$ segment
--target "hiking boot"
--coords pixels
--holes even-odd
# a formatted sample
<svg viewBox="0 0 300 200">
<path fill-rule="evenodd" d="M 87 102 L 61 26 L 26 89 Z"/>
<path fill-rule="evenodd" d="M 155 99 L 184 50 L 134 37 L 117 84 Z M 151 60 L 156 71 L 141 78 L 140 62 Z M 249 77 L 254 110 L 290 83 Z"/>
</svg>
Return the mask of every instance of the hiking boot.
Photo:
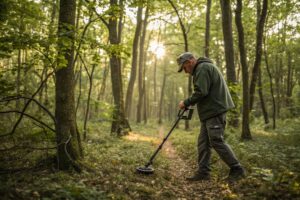
<svg viewBox="0 0 300 200">
<path fill-rule="evenodd" d="M 233 167 L 232 169 L 231 167 L 228 177 L 224 180 L 231 181 L 235 181 L 239 180 L 243 178 L 245 178 L 245 170 L 241 167 Z"/>
<path fill-rule="evenodd" d="M 210 175 L 205 173 L 201 173 L 197 172 L 194 176 L 191 177 L 187 177 L 186 180 L 189 181 L 205 181 L 210 180 Z"/>
</svg>

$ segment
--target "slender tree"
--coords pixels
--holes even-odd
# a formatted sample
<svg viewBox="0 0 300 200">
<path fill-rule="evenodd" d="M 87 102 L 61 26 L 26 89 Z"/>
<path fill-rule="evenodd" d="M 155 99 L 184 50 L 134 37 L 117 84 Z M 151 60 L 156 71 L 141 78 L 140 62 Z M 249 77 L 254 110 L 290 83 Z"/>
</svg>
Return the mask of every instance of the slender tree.
<svg viewBox="0 0 300 200">
<path fill-rule="evenodd" d="M 273 81 L 272 75 L 270 71 L 268 59 L 268 56 L 266 50 L 265 37 L 264 40 L 264 54 L 265 64 L 267 72 L 269 79 L 270 87 L 270 91 L 272 99 L 272 116 L 273 126 L 272 126 L 274 130 L 276 127 L 276 101 L 274 96 Z"/>
<path fill-rule="evenodd" d="M 261 78 L 262 74 L 261 69 L 259 69 L 258 80 L 258 91 L 261 105 L 262 111 L 264 118 L 265 124 L 268 124 L 269 123 L 269 119 L 267 110 L 265 104 L 265 102 L 263 94 L 262 78 L 262 76 Z"/>
<path fill-rule="evenodd" d="M 256 84 L 258 77 L 259 70 L 261 62 L 262 52 L 262 46 L 264 27 L 265 23 L 267 14 L 268 2 L 268 0 L 263 0 L 263 7 L 259 20 L 259 24 L 257 25 L 256 38 L 256 52 L 254 65 L 252 70 L 252 74 L 250 86 L 250 110 L 252 110 L 253 106 L 255 90 Z"/>
<path fill-rule="evenodd" d="M 210 14 L 211 4 L 211 0 L 207 0 L 206 11 L 206 21 L 205 36 L 205 56 L 208 57 L 209 57 L 209 53 L 210 47 L 209 43 L 210 39 Z"/>
<path fill-rule="evenodd" d="M 162 121 L 162 116 L 163 106 L 164 96 L 166 85 L 167 76 L 166 69 L 166 64 L 164 63 L 163 75 L 163 79 L 161 89 L 160 99 L 159 106 L 158 119 L 158 123 L 161 124 L 162 124 L 163 120 Z"/>
<path fill-rule="evenodd" d="M 221 7 L 222 13 L 222 22 L 223 34 L 225 50 L 226 70 L 227 80 L 229 86 L 235 86 L 237 82 L 235 70 L 234 55 L 233 37 L 232 26 L 231 0 L 220 0 Z M 235 109 L 231 112 L 233 112 L 233 117 L 229 122 L 232 126 L 237 127 L 238 125 L 238 114 L 237 109 Z M 234 91 L 236 90 L 230 88 L 230 91 L 234 101 L 237 107 L 237 91 Z"/>
<path fill-rule="evenodd" d="M 58 51 L 57 68 L 55 74 L 56 85 L 55 89 L 56 95 L 56 102 L 55 113 L 56 123 L 57 153 L 58 168 L 63 170 L 68 169 L 72 166 L 79 169 L 76 163 L 82 156 L 82 150 L 79 132 L 77 131 L 76 122 L 75 104 L 74 89 L 75 81 L 73 67 L 74 69 L 74 38 L 75 22 L 76 0 L 61 0 L 60 2 L 58 36 Z"/>
<path fill-rule="evenodd" d="M 143 77 L 144 77 L 143 73 L 145 65 L 144 62 L 144 54 L 145 40 L 147 32 L 147 28 L 149 13 L 149 7 L 147 6 L 145 13 L 144 19 L 142 25 L 143 26 L 142 35 L 140 41 L 140 46 L 139 50 L 140 50 L 139 59 L 139 63 L 138 82 L 138 95 L 137 114 L 137 123 L 140 123 L 142 119 L 142 114 L 143 96 Z"/>
<path fill-rule="evenodd" d="M 86 140 L 87 130 L 87 123 L 89 118 L 90 112 L 90 102 L 92 90 L 93 82 L 93 78 L 96 65 L 94 63 L 92 66 L 91 72 L 89 72 L 87 67 L 84 63 L 84 66 L 88 76 L 89 82 L 88 96 L 86 104 L 86 108 L 84 122 L 84 128 L 83 139 Z"/>
<path fill-rule="evenodd" d="M 116 50 L 111 52 L 110 60 L 111 72 L 112 87 L 115 107 L 114 109 L 112 126 L 111 131 L 113 133 L 117 133 L 118 135 L 122 135 L 127 134 L 130 129 L 131 131 L 128 121 L 125 117 L 125 113 L 123 95 L 122 77 L 121 72 L 120 51 Z M 109 40 L 111 45 L 116 48 L 120 44 L 121 34 L 120 30 L 122 30 L 118 24 L 118 19 L 117 15 L 118 13 L 115 8 L 119 8 L 118 0 L 110 0 L 110 6 L 111 10 L 110 15 L 109 22 L 107 25 L 109 32 Z M 119 24 L 121 23 L 119 20 Z"/>
<path fill-rule="evenodd" d="M 238 44 L 240 52 L 240 59 L 242 70 L 243 93 L 243 100 L 242 115 L 243 113 L 242 120 L 242 133 L 241 138 L 244 139 L 250 139 L 252 138 L 249 125 L 249 96 L 248 75 L 248 67 L 246 57 L 247 59 L 247 53 L 245 48 L 244 35 L 244 30 L 242 22 L 242 16 L 241 18 L 242 12 L 242 0 L 237 0 L 236 14 L 235 18 L 238 34 Z"/>
<path fill-rule="evenodd" d="M 258 91 L 260 102 L 261 107 L 264 118 L 265 124 L 267 124 L 269 123 L 269 119 L 267 109 L 266 109 L 264 97 L 263 93 L 262 76 L 262 71 L 259 67 L 258 76 Z M 257 26 L 259 25 L 259 21 L 261 13 L 261 5 L 260 0 L 257 0 Z"/>
<path fill-rule="evenodd" d="M 189 51 L 188 40 L 187 33 L 188 33 L 180 16 L 177 8 L 173 2 L 172 0 L 168 0 L 168 1 L 171 5 L 175 12 L 178 18 L 182 33 L 184 40 L 184 51 L 187 52 Z M 192 94 L 192 76 L 189 76 L 188 81 L 188 96 L 191 96 Z M 185 130 L 189 130 L 190 129 L 189 122 L 187 119 L 185 122 Z"/>
<path fill-rule="evenodd" d="M 143 7 L 141 6 L 138 7 L 137 16 L 137 24 L 134 37 L 132 51 L 132 62 L 131 66 L 130 77 L 127 90 L 126 101 L 125 111 L 128 118 L 130 117 L 132 101 L 132 99 L 136 77 L 137 66 L 138 60 L 138 48 L 139 40 L 141 32 L 142 13 Z"/>
</svg>

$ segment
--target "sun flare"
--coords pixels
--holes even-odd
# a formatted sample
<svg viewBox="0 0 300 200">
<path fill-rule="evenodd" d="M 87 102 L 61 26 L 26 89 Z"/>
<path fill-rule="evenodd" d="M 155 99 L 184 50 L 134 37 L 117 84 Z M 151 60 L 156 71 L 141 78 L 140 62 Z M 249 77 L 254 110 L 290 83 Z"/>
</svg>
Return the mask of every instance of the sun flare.
<svg viewBox="0 0 300 200">
<path fill-rule="evenodd" d="M 154 54 L 155 54 L 158 59 L 162 58 L 165 54 L 165 49 L 164 45 L 155 41 L 152 41 L 150 44 L 149 51 L 150 51 Z"/>
</svg>

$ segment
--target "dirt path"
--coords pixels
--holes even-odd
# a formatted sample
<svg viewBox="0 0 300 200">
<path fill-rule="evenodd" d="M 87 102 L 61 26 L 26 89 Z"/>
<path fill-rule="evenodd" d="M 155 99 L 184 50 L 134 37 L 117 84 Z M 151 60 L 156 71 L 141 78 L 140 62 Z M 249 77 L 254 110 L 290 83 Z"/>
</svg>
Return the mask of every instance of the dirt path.
<svg viewBox="0 0 300 200">
<path fill-rule="evenodd" d="M 170 169 L 168 173 L 170 173 L 172 178 L 169 182 L 168 188 L 174 191 L 177 195 L 178 199 L 224 199 L 224 197 L 228 197 L 234 199 L 232 196 L 232 192 L 226 183 L 222 182 L 218 182 L 217 180 L 213 179 L 209 181 L 197 182 L 190 182 L 185 180 L 185 177 L 190 176 L 193 174 L 191 167 L 189 167 L 186 161 L 185 161 L 179 156 L 169 140 L 167 140 L 163 148 L 163 155 L 167 157 L 171 162 L 169 169 Z M 165 131 L 163 127 L 159 127 L 159 135 L 162 140 L 167 133 Z"/>
</svg>

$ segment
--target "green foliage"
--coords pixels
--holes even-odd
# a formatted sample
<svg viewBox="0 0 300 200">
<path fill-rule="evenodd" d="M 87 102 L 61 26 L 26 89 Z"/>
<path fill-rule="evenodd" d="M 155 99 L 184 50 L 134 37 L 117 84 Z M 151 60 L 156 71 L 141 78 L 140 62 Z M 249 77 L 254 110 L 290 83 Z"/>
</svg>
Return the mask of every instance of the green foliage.
<svg viewBox="0 0 300 200">
<path fill-rule="evenodd" d="M 93 171 L 83 171 L 80 175 L 72 171 L 66 172 L 53 171 L 55 167 L 53 157 L 56 152 L 49 152 L 53 160 L 41 161 L 35 171 L 26 171 L 0 177 L 0 192 L 4 193 L 4 197 L 15 198 L 70 199 L 173 199 L 179 195 L 187 197 L 191 195 L 185 187 L 197 194 L 197 186 L 184 182 L 175 175 L 185 162 L 191 172 L 196 168 L 197 153 L 196 144 L 199 128 L 186 132 L 181 129 L 176 129 L 169 139 L 183 160 L 179 161 L 176 157 L 171 159 L 165 151 L 166 145 L 154 161 L 155 174 L 148 176 L 140 175 L 135 173 L 135 168 L 146 163 L 162 139 L 155 123 L 141 126 L 133 125 L 134 132 L 122 138 L 118 137 L 112 137 L 109 132 L 110 123 L 91 123 L 87 141 L 83 143 L 85 159 L 82 163 Z M 226 139 L 247 171 L 247 178 L 238 182 L 237 184 L 229 185 L 222 182 L 220 176 L 226 176 L 229 170 L 213 150 L 212 159 L 212 177 L 216 181 L 201 185 L 201 194 L 209 194 L 216 199 L 218 195 L 225 199 L 259 199 L 263 198 L 274 199 L 293 199 L 299 195 L 299 173 L 300 161 L 299 156 L 300 150 L 297 143 L 299 139 L 299 119 L 281 121 L 277 124 L 282 128 L 275 131 L 263 131 L 263 123 L 258 123 L 253 129 L 253 136 L 255 140 L 242 143 L 239 138 L 239 131 L 235 129 L 226 129 Z M 31 141 L 37 141 L 39 132 L 33 131 L 37 133 L 31 137 Z M 41 159 L 36 152 L 30 156 L 37 161 Z M 174 162 L 180 166 L 174 169 Z M 187 175 L 185 171 L 179 173 Z M 164 128 L 169 129 L 169 125 Z"/>
<path fill-rule="evenodd" d="M 239 115 L 239 110 L 241 109 L 242 103 L 242 99 L 240 93 L 241 95 L 242 90 L 242 86 L 240 84 L 228 82 L 228 87 L 233 101 L 235 105 L 235 108 L 230 110 L 228 113 L 228 119 L 233 119 L 237 116 Z"/>
<path fill-rule="evenodd" d="M 152 176 L 148 177 L 141 175 L 135 173 L 135 168 L 145 163 L 153 152 L 157 144 L 153 142 L 158 138 L 152 137 L 156 130 L 148 126 L 147 128 L 136 127 L 145 138 L 151 138 L 148 141 L 136 140 L 130 137 L 126 138 L 111 137 L 109 129 L 110 123 L 96 123 L 91 126 L 93 131 L 88 136 L 88 141 L 84 143 L 85 157 L 84 165 L 89 166 L 94 172 L 89 172 L 85 171 L 79 175 L 74 172 L 53 172 L 51 168 L 53 164 L 41 166 L 40 170 L 33 172 L 22 172 L 14 175 L 5 175 L 0 177 L 0 192 L 11 198 L 20 197 L 25 198 L 66 199 L 137 199 L 145 198 L 154 200 L 160 189 L 171 176 L 164 171 L 159 170 Z M 167 168 L 169 161 L 165 160 L 162 156 L 158 156 L 153 167 Z M 175 194 L 169 194 L 171 197 Z"/>
<path fill-rule="evenodd" d="M 11 81 L 9 78 L 8 80 L 5 72 L 0 72 L 0 97 L 5 97 L 11 95 L 13 93 L 15 85 L 14 81 Z"/>
<path fill-rule="evenodd" d="M 299 188 L 300 178 L 299 174 L 300 160 L 299 158 L 300 150 L 298 143 L 300 136 L 298 132 L 300 127 L 299 119 L 295 119 L 291 120 L 280 121 L 278 125 L 280 128 L 275 131 L 264 131 L 263 125 L 254 127 L 252 130 L 253 138 L 256 138 L 252 141 L 244 142 L 240 142 L 240 132 L 234 129 L 226 129 L 226 140 L 231 146 L 240 161 L 247 171 L 247 177 L 245 181 L 240 182 L 240 185 L 233 187 L 236 193 L 242 194 L 246 196 L 250 199 L 255 198 L 280 198 L 285 199 L 294 198 L 299 195 Z M 175 135 L 172 139 L 173 143 L 182 156 L 193 166 L 196 165 L 197 156 L 196 141 L 199 129 L 197 129 L 192 131 L 192 133 L 184 133 L 178 130 L 173 134 Z M 213 150 L 212 162 L 211 160 L 213 173 L 226 175 L 228 173 L 228 169 L 225 165 Z"/>
<path fill-rule="evenodd" d="M 112 55 L 122 58 L 127 58 L 130 54 L 129 48 L 126 46 L 121 44 L 115 45 L 111 44 L 113 45 L 105 46 L 104 45 L 105 49 L 109 55 L 114 56 Z"/>
<path fill-rule="evenodd" d="M 9 7 L 9 2 L 10 4 L 9 0 L 1 0 L 0 3 L 0 23 L 4 22 L 8 19 L 7 18 Z"/>
</svg>

